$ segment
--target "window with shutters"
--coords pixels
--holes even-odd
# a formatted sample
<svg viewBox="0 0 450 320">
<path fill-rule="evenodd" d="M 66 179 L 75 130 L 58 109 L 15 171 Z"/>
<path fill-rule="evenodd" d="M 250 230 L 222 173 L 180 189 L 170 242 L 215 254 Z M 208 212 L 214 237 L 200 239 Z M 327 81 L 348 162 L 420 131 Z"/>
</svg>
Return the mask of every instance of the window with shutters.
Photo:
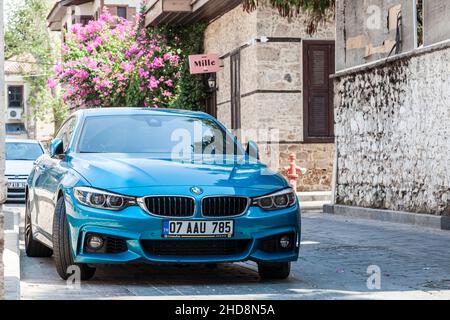
<svg viewBox="0 0 450 320">
<path fill-rule="evenodd" d="M 304 41 L 303 45 L 304 93 L 304 101 L 303 105 L 304 113 L 304 142 L 334 142 L 334 120 L 333 97 L 333 81 L 329 78 L 335 71 L 335 46 L 334 41 Z"/>
<path fill-rule="evenodd" d="M 22 86 L 8 86 L 8 108 L 22 108 L 24 104 L 24 87 Z"/>
<path fill-rule="evenodd" d="M 127 19 L 127 7 L 117 7 L 117 16 L 124 19 Z"/>
<path fill-rule="evenodd" d="M 232 53 L 230 57 L 230 63 L 231 71 L 230 69 L 231 87 L 231 129 L 236 130 L 241 129 L 241 106 L 240 83 L 240 51 L 235 51 L 237 52 Z"/>
<path fill-rule="evenodd" d="M 79 23 L 84 26 L 88 25 L 90 21 L 94 20 L 94 17 L 89 15 L 81 15 L 79 19 Z"/>
</svg>

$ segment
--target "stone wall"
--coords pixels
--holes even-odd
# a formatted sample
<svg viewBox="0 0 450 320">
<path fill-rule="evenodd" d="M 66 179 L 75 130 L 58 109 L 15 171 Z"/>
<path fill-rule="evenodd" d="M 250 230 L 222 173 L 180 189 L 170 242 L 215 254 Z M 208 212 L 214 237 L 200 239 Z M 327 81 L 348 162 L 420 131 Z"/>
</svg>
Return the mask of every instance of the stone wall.
<svg viewBox="0 0 450 320">
<path fill-rule="evenodd" d="M 450 215 L 450 74 L 450 42 L 437 46 L 421 49 L 411 54 L 404 54 L 394 58 L 337 75 L 335 86 L 336 97 L 335 106 L 336 130 L 338 155 L 337 198 L 338 204 L 443 215 Z"/>
<path fill-rule="evenodd" d="M 299 185 L 301 190 L 329 190 L 332 173 L 333 144 L 303 144 L 303 78 L 302 39 L 312 39 L 306 32 L 306 16 L 301 14 L 291 20 L 281 17 L 276 10 L 268 6 L 263 6 L 249 14 L 243 11 L 242 7 L 238 6 L 210 24 L 205 31 L 205 51 L 225 56 L 221 70 L 218 74 L 218 119 L 229 128 L 231 123 L 230 59 L 227 54 L 241 47 L 241 121 L 244 143 L 251 139 L 259 143 L 263 161 L 269 164 L 272 169 L 278 171 L 288 165 L 288 151 L 297 152 L 299 164 L 310 169 L 307 175 L 301 179 Z M 313 39 L 333 40 L 335 33 L 334 22 L 321 25 Z M 279 130 L 280 145 L 275 148 L 265 135 L 260 130 Z M 272 39 L 268 42 L 250 41 L 263 36 Z M 280 157 L 275 162 L 271 152 L 279 152 Z"/>
</svg>

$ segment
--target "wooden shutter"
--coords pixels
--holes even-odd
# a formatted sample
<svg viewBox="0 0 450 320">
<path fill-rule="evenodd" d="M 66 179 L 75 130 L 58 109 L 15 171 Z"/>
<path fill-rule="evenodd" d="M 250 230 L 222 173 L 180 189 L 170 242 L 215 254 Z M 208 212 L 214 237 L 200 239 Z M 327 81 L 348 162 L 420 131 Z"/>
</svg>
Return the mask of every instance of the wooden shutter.
<svg viewBox="0 0 450 320">
<path fill-rule="evenodd" d="M 230 57 L 230 64 L 231 68 L 230 72 L 231 84 L 231 129 L 236 130 L 241 129 L 241 105 L 240 82 L 240 51 L 235 51 L 237 52 L 232 53 Z"/>
<path fill-rule="evenodd" d="M 305 142 L 332 142 L 334 139 L 333 92 L 333 83 L 329 76 L 335 72 L 334 67 L 334 41 L 304 41 L 303 47 L 304 65 L 304 138 Z"/>
</svg>

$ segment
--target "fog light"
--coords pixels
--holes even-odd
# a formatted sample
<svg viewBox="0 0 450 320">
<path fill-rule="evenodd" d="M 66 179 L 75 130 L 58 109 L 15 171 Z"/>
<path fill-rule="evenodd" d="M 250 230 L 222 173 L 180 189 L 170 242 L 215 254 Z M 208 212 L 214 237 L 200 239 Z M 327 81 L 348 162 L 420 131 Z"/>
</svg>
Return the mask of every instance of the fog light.
<svg viewBox="0 0 450 320">
<path fill-rule="evenodd" d="M 282 236 L 280 239 L 280 246 L 284 249 L 286 249 L 290 247 L 291 241 L 291 240 L 289 236 Z"/>
<path fill-rule="evenodd" d="M 103 247 L 104 241 L 102 237 L 95 235 L 91 236 L 90 236 L 88 240 L 88 244 L 90 248 L 90 249 L 95 250 L 99 250 Z"/>
</svg>

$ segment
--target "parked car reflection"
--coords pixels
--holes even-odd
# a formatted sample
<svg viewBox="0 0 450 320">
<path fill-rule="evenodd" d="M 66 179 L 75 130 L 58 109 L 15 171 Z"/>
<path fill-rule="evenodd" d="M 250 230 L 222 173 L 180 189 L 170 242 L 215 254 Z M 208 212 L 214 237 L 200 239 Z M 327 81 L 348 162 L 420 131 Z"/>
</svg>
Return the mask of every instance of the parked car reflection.
<svg viewBox="0 0 450 320">
<path fill-rule="evenodd" d="M 35 161 L 44 154 L 44 149 L 40 142 L 33 140 L 28 140 L 8 138 L 6 140 L 6 169 L 5 174 L 8 181 L 7 186 L 8 191 L 7 198 L 7 202 L 25 202 L 25 190 L 28 177 L 33 167 Z"/>
</svg>

